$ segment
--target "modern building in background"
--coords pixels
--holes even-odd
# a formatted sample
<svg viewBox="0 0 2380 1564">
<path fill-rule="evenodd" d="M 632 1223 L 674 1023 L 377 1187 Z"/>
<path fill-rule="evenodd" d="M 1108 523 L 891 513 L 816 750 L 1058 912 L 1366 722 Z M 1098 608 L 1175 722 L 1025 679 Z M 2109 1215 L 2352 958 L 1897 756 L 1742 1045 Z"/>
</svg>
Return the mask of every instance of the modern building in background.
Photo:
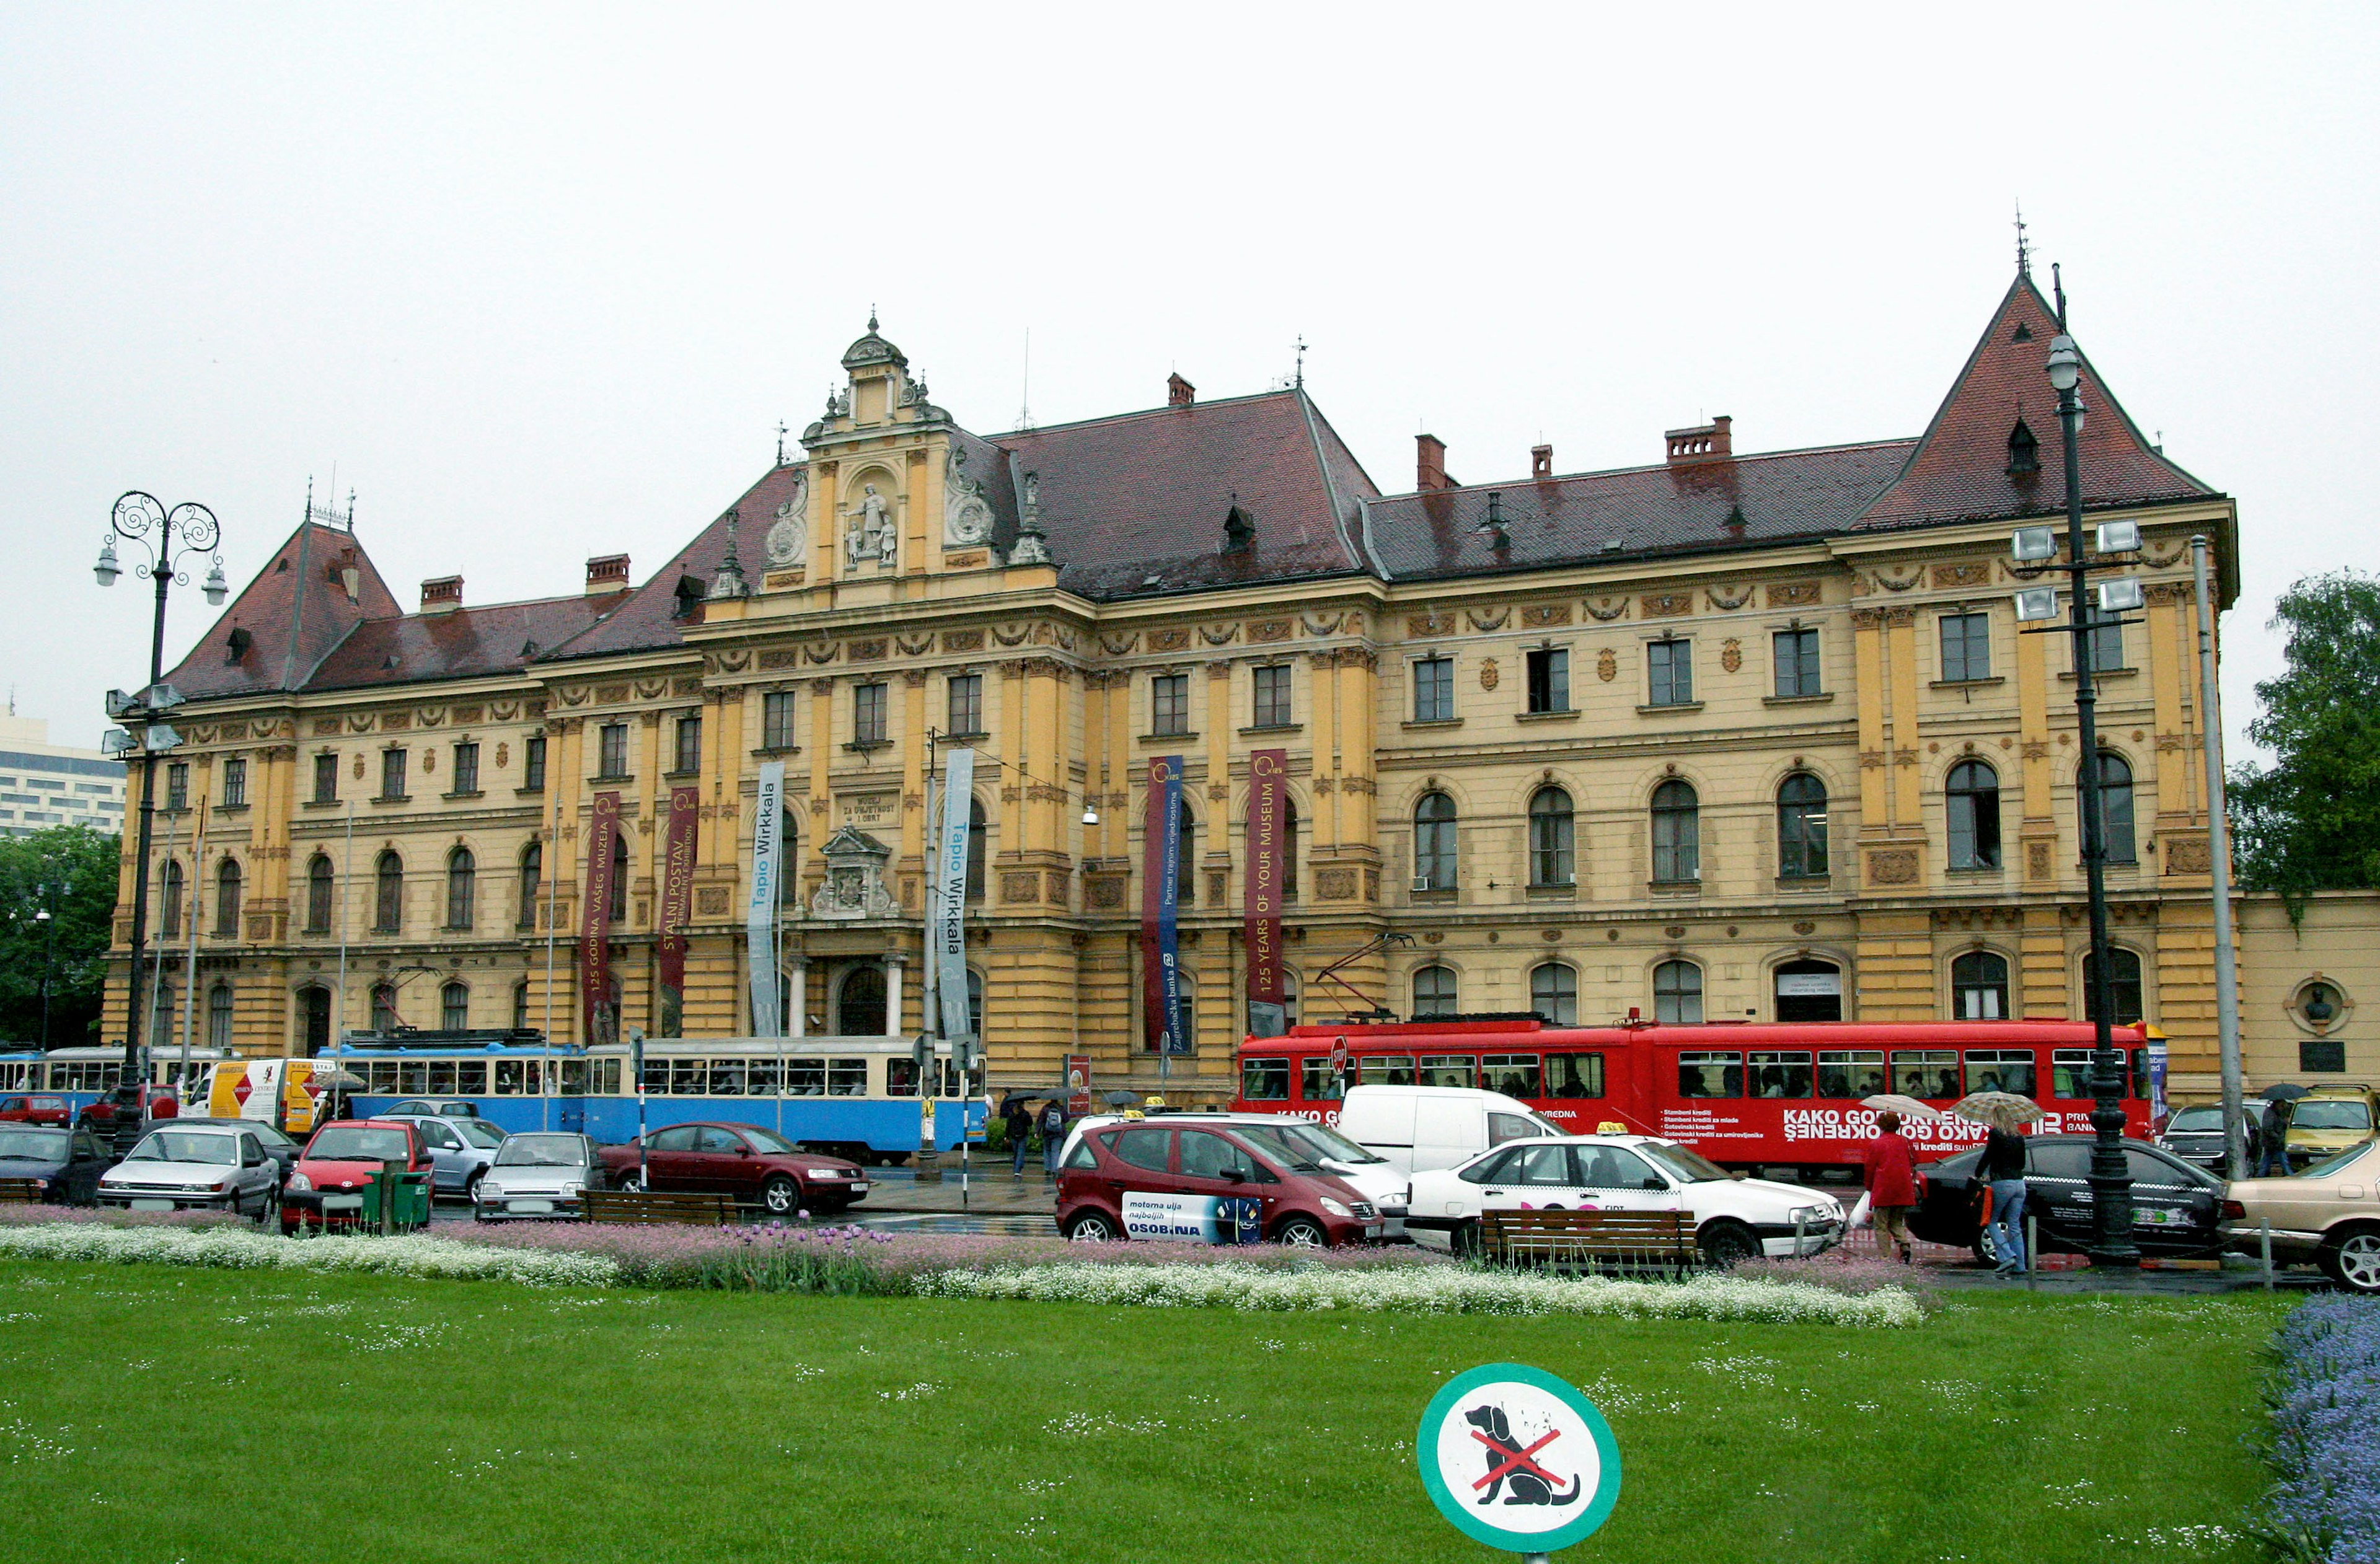
<svg viewBox="0 0 2380 1564">
<path fill-rule="evenodd" d="M 59 825 L 82 825 L 113 834 L 122 830 L 127 769 L 121 760 L 92 751 L 49 744 L 47 720 L 10 715 L 0 717 L 0 835 L 20 836 Z"/>
</svg>

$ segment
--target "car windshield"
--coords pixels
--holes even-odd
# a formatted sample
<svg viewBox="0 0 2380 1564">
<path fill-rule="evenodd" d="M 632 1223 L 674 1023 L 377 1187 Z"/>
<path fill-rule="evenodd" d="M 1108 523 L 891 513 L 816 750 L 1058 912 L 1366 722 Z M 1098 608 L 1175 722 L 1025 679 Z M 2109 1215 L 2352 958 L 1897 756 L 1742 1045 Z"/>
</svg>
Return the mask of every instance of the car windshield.
<svg viewBox="0 0 2380 1564">
<path fill-rule="evenodd" d="M 268 1123 L 245 1123 L 243 1127 L 255 1135 L 265 1147 L 275 1150 L 295 1149 L 298 1144 L 294 1139 Z"/>
<path fill-rule="evenodd" d="M 21 1158 L 46 1161 L 64 1160 L 67 1150 L 68 1132 L 62 1130 L 34 1130 L 0 1127 L 0 1158 Z"/>
<path fill-rule="evenodd" d="M 1290 1121 L 1286 1124 L 1287 1133 L 1308 1145 L 1322 1157 L 1337 1161 L 1356 1165 L 1385 1164 L 1387 1160 L 1331 1128 L 1305 1121 Z"/>
<path fill-rule="evenodd" d="M 738 1130 L 752 1145 L 756 1150 L 765 1154 L 799 1154 L 799 1149 L 782 1137 L 767 1130 L 749 1125 L 738 1126 Z"/>
<path fill-rule="evenodd" d="M 2213 1106 L 2201 1106 L 2182 1109 L 2174 1114 L 2168 1123 L 2168 1132 L 2218 1132 L 2223 1128 L 2222 1109 Z"/>
<path fill-rule="evenodd" d="M 2311 1164 L 2303 1170 L 2302 1177 L 2325 1177 L 2342 1171 L 2372 1153 L 2376 1143 L 2368 1143 L 2350 1147 Z"/>
<path fill-rule="evenodd" d="M 1646 1142 L 1638 1144 L 1636 1149 L 1666 1171 L 1688 1182 L 1726 1181 L 1730 1177 L 1727 1172 L 1692 1149 L 1680 1146 Z"/>
<path fill-rule="evenodd" d="M 2339 1130 L 2369 1130 L 2374 1126 L 2370 1106 L 2362 1100 L 2301 1099 L 2295 1105 L 2290 1116 L 2291 1127 L 2302 1129 Z"/>
<path fill-rule="evenodd" d="M 410 1154 L 408 1138 L 405 1131 L 395 1127 L 333 1126 L 319 1132 L 307 1148 L 306 1157 L 310 1160 L 407 1161 Z"/>
<path fill-rule="evenodd" d="M 504 1133 L 494 1126 L 478 1119 L 446 1120 L 447 1124 L 471 1145 L 481 1147 L 498 1147 L 507 1139 Z"/>
<path fill-rule="evenodd" d="M 157 1160 L 228 1165 L 236 1165 L 239 1160 L 236 1140 L 231 1134 L 188 1132 L 157 1132 L 146 1137 L 130 1152 L 128 1159 Z"/>
<path fill-rule="evenodd" d="M 1290 1171 L 1300 1173 L 1322 1172 L 1321 1153 L 1286 1125 L 1263 1125 L 1235 1124 L 1231 1128 L 1251 1144 L 1264 1151 Z"/>
<path fill-rule="evenodd" d="M 510 1136 L 504 1139 L 494 1160 L 497 1167 L 577 1167 L 588 1165 L 587 1143 L 581 1136 L 575 1134 L 529 1134 Z"/>
</svg>

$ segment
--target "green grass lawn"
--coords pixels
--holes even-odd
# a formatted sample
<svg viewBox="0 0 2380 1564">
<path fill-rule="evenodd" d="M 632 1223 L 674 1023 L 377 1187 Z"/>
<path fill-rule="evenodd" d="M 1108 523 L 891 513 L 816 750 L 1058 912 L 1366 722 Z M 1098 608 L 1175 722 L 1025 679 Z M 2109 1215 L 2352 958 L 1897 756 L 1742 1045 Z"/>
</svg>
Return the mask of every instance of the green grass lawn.
<svg viewBox="0 0 2380 1564">
<path fill-rule="evenodd" d="M 1493 1559 L 1439 1519 L 1417 1483 L 1409 1446 L 1420 1411 L 1446 1375 L 1488 1361 L 1532 1363 L 1588 1388 L 1614 1425 L 1627 1478 L 1611 1522 L 1561 1559 L 1585 1561 L 2254 1559 L 2239 1522 L 2264 1481 L 2251 1449 L 2262 1347 L 2278 1315 L 2268 1300 L 1956 1298 L 1919 1329 L 1878 1333 L 1818 1327 L 1312 1315 L 705 1293 L 542 1292 L 507 1285 L 0 1262 L 0 1558 L 155 1564 L 621 1560 L 974 1560 L 1389 1561 Z"/>
</svg>

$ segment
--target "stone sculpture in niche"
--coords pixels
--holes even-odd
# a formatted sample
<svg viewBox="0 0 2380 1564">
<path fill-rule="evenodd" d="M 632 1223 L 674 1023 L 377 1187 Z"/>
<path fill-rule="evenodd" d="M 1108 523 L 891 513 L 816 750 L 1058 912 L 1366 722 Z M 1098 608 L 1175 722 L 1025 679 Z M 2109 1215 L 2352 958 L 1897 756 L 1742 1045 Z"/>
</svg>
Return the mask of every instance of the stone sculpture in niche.
<svg viewBox="0 0 2380 1564">
<path fill-rule="evenodd" d="M 899 908 L 884 884 L 883 870 L 891 851 L 882 842 L 847 824 L 838 829 L 820 848 L 829 867 L 811 902 L 810 916 L 822 919 L 856 920 L 896 916 Z"/>
<path fill-rule="evenodd" d="M 891 503 L 879 493 L 874 484 L 864 484 L 861 500 L 849 511 L 845 537 L 846 564 L 855 568 L 871 558 L 887 567 L 894 563 L 897 547 L 897 533 L 892 516 Z"/>
<path fill-rule="evenodd" d="M 981 546 L 990 540 L 993 515 L 981 483 L 965 476 L 966 452 L 954 443 L 948 457 L 945 482 L 945 545 L 952 547 Z"/>
<path fill-rule="evenodd" d="M 780 568 L 802 563 L 807 550 L 807 527 L 806 514 L 807 486 L 805 479 L 796 478 L 791 495 L 775 511 L 775 520 L 765 539 L 765 556 L 771 567 Z"/>
</svg>

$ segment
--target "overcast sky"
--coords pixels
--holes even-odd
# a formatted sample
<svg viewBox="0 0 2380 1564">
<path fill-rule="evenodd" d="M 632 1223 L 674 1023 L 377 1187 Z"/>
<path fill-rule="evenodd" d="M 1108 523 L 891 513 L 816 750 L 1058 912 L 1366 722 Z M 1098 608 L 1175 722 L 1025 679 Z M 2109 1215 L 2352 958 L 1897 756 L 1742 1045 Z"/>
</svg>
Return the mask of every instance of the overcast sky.
<svg viewBox="0 0 2380 1564">
<path fill-rule="evenodd" d="M 115 6 L 12 3 L 0 11 L 0 673 L 60 742 L 95 743 L 104 688 L 141 682 L 150 611 L 142 582 L 99 591 L 89 572 L 114 496 L 132 487 L 214 507 L 237 586 L 300 518 L 308 478 L 358 493 L 358 530 L 404 603 L 423 577 L 460 571 L 474 602 L 577 590 L 588 554 L 627 550 L 640 579 L 765 469 L 778 424 L 813 419 L 872 303 L 941 404 L 978 431 L 1013 428 L 1024 399 L 1043 425 L 1158 404 L 1176 367 L 1208 397 L 1260 391 L 1289 371 L 1302 333 L 1309 389 L 1385 491 L 1410 489 L 1415 430 L 1440 435 L 1465 482 L 1520 477 L 1541 438 L 1566 472 L 1658 460 L 1662 429 L 1731 413 L 1740 452 L 1919 433 L 2012 273 L 2011 207 L 2022 199 L 2040 262 L 2063 261 L 2079 338 L 2143 428 L 2240 506 L 2245 591 L 2227 627 L 2226 710 L 2236 734 L 2279 652 L 2265 626 L 2276 594 L 2303 574 L 2380 559 L 2361 460 L 2375 400 L 2374 8 L 1980 8 L 1963 24 L 1937 7 L 1058 7 Z M 209 617 L 194 589 L 175 600 L 169 664 Z"/>
</svg>

